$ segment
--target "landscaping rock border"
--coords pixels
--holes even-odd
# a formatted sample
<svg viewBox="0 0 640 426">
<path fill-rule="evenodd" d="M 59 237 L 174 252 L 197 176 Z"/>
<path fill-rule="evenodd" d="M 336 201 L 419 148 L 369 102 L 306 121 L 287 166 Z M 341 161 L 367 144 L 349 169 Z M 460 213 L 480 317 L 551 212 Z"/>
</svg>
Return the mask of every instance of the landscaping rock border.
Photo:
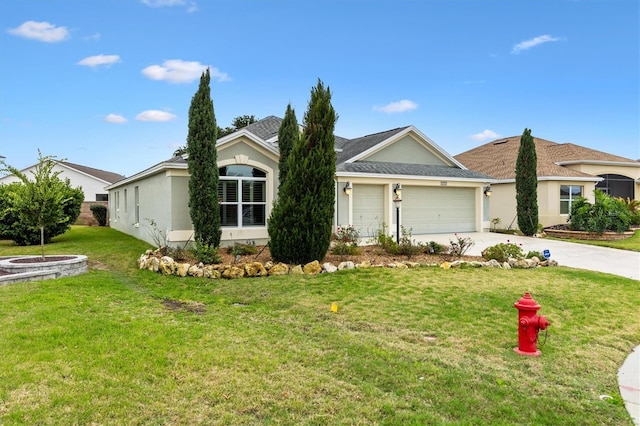
<svg viewBox="0 0 640 426">
<path fill-rule="evenodd" d="M 166 275 L 202 277 L 213 279 L 232 279 L 262 277 L 280 275 L 316 275 L 322 273 L 333 273 L 344 270 L 368 268 L 384 268 L 405 269 L 423 267 L 439 267 L 445 269 L 465 267 L 479 268 L 486 267 L 500 269 L 525 269 L 559 265 L 555 260 L 546 260 L 542 261 L 535 257 L 528 259 L 510 259 L 502 264 L 494 259 L 487 261 L 468 261 L 460 260 L 449 262 L 426 264 L 410 261 L 406 261 L 372 264 L 368 259 L 357 264 L 351 261 L 344 261 L 336 265 L 330 262 L 321 263 L 316 260 L 303 265 L 289 265 L 284 263 L 264 262 L 252 262 L 233 264 L 218 264 L 208 265 L 177 262 L 169 256 L 162 256 L 159 251 L 148 250 L 137 259 L 139 269 L 148 270 Z"/>
</svg>

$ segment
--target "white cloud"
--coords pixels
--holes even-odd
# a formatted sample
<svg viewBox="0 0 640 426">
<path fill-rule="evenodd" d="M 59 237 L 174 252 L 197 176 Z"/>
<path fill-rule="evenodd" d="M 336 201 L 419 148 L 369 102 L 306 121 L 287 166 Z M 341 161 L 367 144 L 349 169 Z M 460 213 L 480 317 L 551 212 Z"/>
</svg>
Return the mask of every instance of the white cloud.
<svg viewBox="0 0 640 426">
<path fill-rule="evenodd" d="M 120 55 L 105 55 L 101 54 L 98 55 L 87 57 L 78 62 L 77 65 L 81 65 L 93 67 L 96 67 L 100 65 L 104 65 L 108 66 L 114 63 L 120 62 Z"/>
<path fill-rule="evenodd" d="M 519 43 L 514 46 L 511 52 L 512 54 L 516 54 L 524 50 L 527 50 L 538 45 L 549 42 L 554 42 L 562 39 L 558 37 L 553 37 L 549 35 L 541 35 L 528 40 L 523 41 Z"/>
<path fill-rule="evenodd" d="M 148 6 L 153 7 L 166 7 L 181 6 L 185 4 L 185 0 L 142 0 L 142 3 Z"/>
<path fill-rule="evenodd" d="M 65 27 L 59 27 L 47 22 L 26 21 L 18 27 L 7 30 L 11 34 L 26 38 L 52 43 L 59 42 L 69 38 L 69 30 Z"/>
<path fill-rule="evenodd" d="M 202 73 L 206 70 L 208 66 L 194 61 L 170 60 L 165 60 L 162 65 L 152 65 L 147 67 L 142 70 L 142 74 L 151 79 L 156 80 L 165 80 L 174 83 L 188 83 L 200 78 Z M 210 68 L 210 74 L 211 78 L 220 82 L 230 80 L 227 73 L 220 72 L 217 68 Z"/>
<path fill-rule="evenodd" d="M 98 33 L 91 34 L 93 35 L 83 37 L 83 40 L 92 41 L 96 41 L 101 39 L 101 35 L 102 34 Z"/>
<path fill-rule="evenodd" d="M 396 102 L 392 102 L 382 107 L 378 106 L 374 106 L 372 110 L 383 112 L 388 114 L 399 113 L 410 111 L 414 110 L 418 108 L 418 104 L 412 101 L 408 100 L 401 100 Z"/>
<path fill-rule="evenodd" d="M 144 121 L 163 122 L 172 120 L 176 118 L 176 115 L 168 112 L 157 110 L 149 110 L 139 113 L 135 118 L 140 121 Z"/>
<path fill-rule="evenodd" d="M 105 122 L 109 123 L 120 124 L 125 123 L 128 121 L 127 120 L 124 116 L 116 114 L 110 113 L 104 119 Z"/>
<path fill-rule="evenodd" d="M 487 129 L 485 129 L 485 130 L 479 133 L 475 134 L 469 136 L 470 139 L 477 141 L 483 141 L 483 140 L 499 138 L 500 136 L 499 134 L 491 130 Z"/>
</svg>

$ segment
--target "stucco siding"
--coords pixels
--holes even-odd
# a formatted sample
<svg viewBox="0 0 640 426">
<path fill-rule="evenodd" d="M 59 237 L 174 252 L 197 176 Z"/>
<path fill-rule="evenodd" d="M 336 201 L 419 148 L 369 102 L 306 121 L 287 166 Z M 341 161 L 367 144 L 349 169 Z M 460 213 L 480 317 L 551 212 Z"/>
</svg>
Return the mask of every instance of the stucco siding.
<svg viewBox="0 0 640 426">
<path fill-rule="evenodd" d="M 167 202 L 172 198 L 170 180 L 165 173 L 161 172 L 142 180 L 123 185 L 109 192 L 114 201 L 110 203 L 110 223 L 111 227 L 154 245 L 156 245 L 156 239 L 164 240 L 171 227 L 171 209 L 167 207 Z M 155 228 L 151 225 L 151 221 L 155 222 Z M 136 192 L 138 197 L 136 206 Z"/>
<path fill-rule="evenodd" d="M 383 162 L 392 161 L 397 163 L 420 164 L 444 166 L 452 166 L 448 163 L 428 149 L 425 145 L 408 135 L 401 139 L 362 159 L 368 161 L 376 161 Z"/>
<path fill-rule="evenodd" d="M 107 192 L 104 188 L 109 184 L 107 183 L 87 175 L 57 164 L 53 168 L 53 172 L 61 172 L 58 177 L 63 180 L 69 179 L 72 187 L 81 187 L 84 194 L 84 201 L 88 202 L 92 201 L 96 201 L 96 194 L 107 194 Z M 0 184 L 7 184 L 20 181 L 15 175 L 9 175 L 0 178 Z M 21 171 L 31 180 L 33 177 L 32 171 L 36 170 L 34 166 Z"/>
</svg>

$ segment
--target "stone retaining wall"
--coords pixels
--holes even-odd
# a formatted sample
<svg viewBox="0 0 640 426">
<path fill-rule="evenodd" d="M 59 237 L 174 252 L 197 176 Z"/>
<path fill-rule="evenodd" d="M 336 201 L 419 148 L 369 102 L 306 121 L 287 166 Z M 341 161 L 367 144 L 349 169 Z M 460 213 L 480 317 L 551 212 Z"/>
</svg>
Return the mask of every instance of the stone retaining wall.
<svg viewBox="0 0 640 426">
<path fill-rule="evenodd" d="M 549 236 L 559 238 L 586 240 L 613 241 L 622 240 L 630 237 L 634 235 L 634 231 L 623 232 L 625 233 L 605 232 L 601 234 L 582 231 L 577 231 L 553 229 L 544 229 L 544 232 Z"/>
</svg>

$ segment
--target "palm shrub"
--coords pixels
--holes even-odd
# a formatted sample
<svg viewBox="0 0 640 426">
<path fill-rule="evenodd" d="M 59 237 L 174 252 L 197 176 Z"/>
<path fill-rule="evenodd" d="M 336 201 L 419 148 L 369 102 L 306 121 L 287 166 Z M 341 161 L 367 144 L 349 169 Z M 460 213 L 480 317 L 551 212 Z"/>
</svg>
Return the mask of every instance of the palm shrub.
<svg viewBox="0 0 640 426">
<path fill-rule="evenodd" d="M 582 196 L 572 203 L 569 219 L 569 223 L 570 229 L 574 230 L 592 232 L 600 234 L 606 231 L 621 233 L 629 230 L 632 220 L 632 215 L 624 201 L 618 198 L 612 197 L 600 190 L 595 189 L 594 194 L 595 202 L 592 204 Z"/>
</svg>

